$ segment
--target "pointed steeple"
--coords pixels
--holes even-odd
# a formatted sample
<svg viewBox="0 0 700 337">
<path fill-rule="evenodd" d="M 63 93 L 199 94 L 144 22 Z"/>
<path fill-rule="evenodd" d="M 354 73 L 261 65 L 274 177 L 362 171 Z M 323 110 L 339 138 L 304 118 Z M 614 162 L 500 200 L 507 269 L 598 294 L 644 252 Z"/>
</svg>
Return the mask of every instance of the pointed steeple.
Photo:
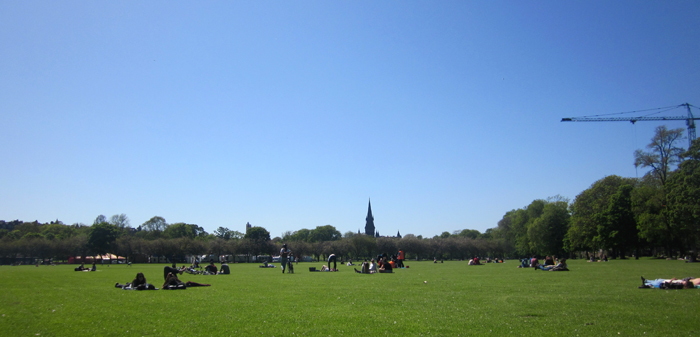
<svg viewBox="0 0 700 337">
<path fill-rule="evenodd" d="M 402 238 L 402 237 L 399 230 L 398 232 L 397 230 L 397 238 Z"/>
<path fill-rule="evenodd" d="M 375 230 L 374 221 L 373 223 L 374 218 L 372 214 L 371 205 L 371 200 L 370 198 L 368 206 L 368 210 L 366 219 L 365 234 L 368 235 L 373 235 L 375 234 Z"/>
</svg>

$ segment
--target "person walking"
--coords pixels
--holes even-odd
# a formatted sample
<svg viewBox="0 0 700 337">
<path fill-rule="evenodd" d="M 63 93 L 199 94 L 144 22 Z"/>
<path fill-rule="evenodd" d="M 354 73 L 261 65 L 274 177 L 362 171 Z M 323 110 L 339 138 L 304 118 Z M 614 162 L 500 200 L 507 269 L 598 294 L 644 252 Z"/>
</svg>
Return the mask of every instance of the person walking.
<svg viewBox="0 0 700 337">
<path fill-rule="evenodd" d="M 280 251 L 280 261 L 282 268 L 282 273 L 284 273 L 288 262 L 288 258 L 290 251 L 291 250 L 287 249 L 287 244 L 283 244 L 282 248 Z"/>
</svg>

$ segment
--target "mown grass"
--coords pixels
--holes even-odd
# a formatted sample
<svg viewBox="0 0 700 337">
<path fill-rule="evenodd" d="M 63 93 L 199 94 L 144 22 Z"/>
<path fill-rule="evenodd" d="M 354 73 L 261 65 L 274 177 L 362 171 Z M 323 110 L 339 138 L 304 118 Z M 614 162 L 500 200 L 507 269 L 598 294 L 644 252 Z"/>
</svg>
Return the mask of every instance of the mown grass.
<svg viewBox="0 0 700 337">
<path fill-rule="evenodd" d="M 309 266 L 320 267 L 322 263 L 303 263 L 296 265 L 296 274 L 281 274 L 281 269 L 262 269 L 253 264 L 231 264 L 232 275 L 198 276 L 184 274 L 180 279 L 212 284 L 212 286 L 178 291 L 125 291 L 113 287 L 116 282 L 129 282 L 139 271 L 160 288 L 163 281 L 163 264 L 99 267 L 97 272 L 73 272 L 73 265 L 0 267 L 0 284 L 4 285 L 0 297 L 0 331 L 3 336 L 349 336 L 361 335 L 426 336 L 522 336 L 526 335 L 551 336 L 665 336 L 700 335 L 697 313 L 700 294 L 699 290 L 673 290 L 637 289 L 641 275 L 650 278 L 700 276 L 700 265 L 673 261 L 641 259 L 593 263 L 569 261 L 571 272 L 547 272 L 516 268 L 516 262 L 469 267 L 465 262 L 408 262 L 409 269 L 398 270 L 393 274 L 362 275 L 343 265 L 338 273 L 307 272 Z"/>
</svg>

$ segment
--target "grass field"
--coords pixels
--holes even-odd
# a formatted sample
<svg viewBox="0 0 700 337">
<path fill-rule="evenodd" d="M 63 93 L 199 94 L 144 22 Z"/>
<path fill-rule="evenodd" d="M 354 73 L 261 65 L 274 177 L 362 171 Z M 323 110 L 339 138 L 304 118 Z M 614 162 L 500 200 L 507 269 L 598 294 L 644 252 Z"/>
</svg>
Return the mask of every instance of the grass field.
<svg viewBox="0 0 700 337">
<path fill-rule="evenodd" d="M 183 274 L 181 280 L 209 283 L 213 286 L 176 291 L 126 291 L 113 287 L 116 282 L 124 283 L 132 280 L 137 272 L 144 272 L 148 280 L 161 288 L 164 264 L 99 267 L 97 272 L 73 272 L 75 265 L 0 267 L 0 284 L 4 285 L 0 298 L 0 336 L 353 336 L 357 335 L 430 336 L 523 336 L 557 335 L 570 336 L 699 336 L 700 290 L 674 290 L 638 289 L 641 274 L 648 278 L 700 276 L 700 265 L 673 261 L 640 259 L 593 263 L 569 260 L 570 272 L 547 272 L 530 269 L 517 269 L 516 261 L 480 266 L 468 266 L 466 262 L 408 262 L 409 269 L 398 270 L 393 274 L 357 275 L 351 267 L 341 266 L 338 273 L 308 272 L 308 266 L 320 267 L 323 263 L 299 263 L 294 274 L 282 274 L 279 268 L 263 269 L 254 264 L 231 264 L 232 275 L 203 276 Z"/>
</svg>

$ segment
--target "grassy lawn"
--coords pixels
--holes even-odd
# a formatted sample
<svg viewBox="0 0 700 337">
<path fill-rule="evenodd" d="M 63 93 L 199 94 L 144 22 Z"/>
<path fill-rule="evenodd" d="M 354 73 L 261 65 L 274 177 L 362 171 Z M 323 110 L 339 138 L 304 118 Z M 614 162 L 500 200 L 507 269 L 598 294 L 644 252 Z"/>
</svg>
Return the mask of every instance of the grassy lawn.
<svg viewBox="0 0 700 337">
<path fill-rule="evenodd" d="M 253 336 L 348 336 L 361 335 L 428 336 L 510 335 L 617 336 L 700 336 L 697 313 L 700 308 L 700 290 L 680 290 L 638 289 L 641 275 L 651 279 L 700 275 L 700 263 L 644 259 L 591 263 L 569 260 L 570 272 L 547 272 L 530 269 L 517 269 L 516 261 L 482 266 L 468 266 L 466 262 L 408 262 L 409 269 L 398 270 L 393 274 L 362 275 L 354 273 L 352 267 L 341 266 L 338 273 L 308 272 L 310 266 L 320 267 L 323 263 L 301 263 L 296 266 L 296 274 L 281 274 L 281 269 L 263 269 L 254 264 L 231 264 L 232 275 L 203 276 L 183 274 L 181 280 L 209 283 L 213 286 L 176 291 L 126 291 L 113 287 L 116 282 L 124 283 L 132 280 L 137 272 L 144 272 L 148 280 L 160 288 L 163 281 L 163 264 L 99 267 L 97 272 L 73 272 L 74 265 L 49 266 L 0 266 L 0 283 L 4 288 L 0 296 L 0 329 L 2 336 Z"/>
</svg>

